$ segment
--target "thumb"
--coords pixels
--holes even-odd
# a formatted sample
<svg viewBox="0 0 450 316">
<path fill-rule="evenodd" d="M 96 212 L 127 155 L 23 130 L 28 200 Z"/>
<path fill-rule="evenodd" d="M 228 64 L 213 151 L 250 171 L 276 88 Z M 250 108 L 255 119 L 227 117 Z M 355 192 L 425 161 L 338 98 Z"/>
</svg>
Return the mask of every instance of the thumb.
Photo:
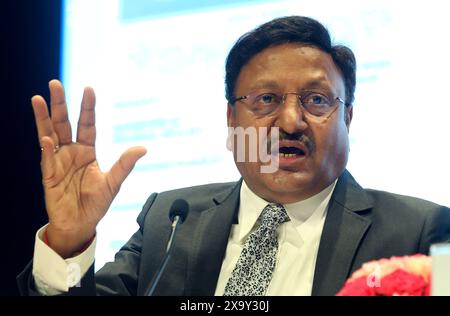
<svg viewBox="0 0 450 316">
<path fill-rule="evenodd" d="M 134 147 L 127 149 L 115 163 L 112 167 L 107 176 L 109 182 L 112 190 L 115 195 L 117 193 L 122 183 L 132 170 L 139 159 L 145 155 L 147 151 L 144 147 L 138 146 L 140 147 Z"/>
</svg>

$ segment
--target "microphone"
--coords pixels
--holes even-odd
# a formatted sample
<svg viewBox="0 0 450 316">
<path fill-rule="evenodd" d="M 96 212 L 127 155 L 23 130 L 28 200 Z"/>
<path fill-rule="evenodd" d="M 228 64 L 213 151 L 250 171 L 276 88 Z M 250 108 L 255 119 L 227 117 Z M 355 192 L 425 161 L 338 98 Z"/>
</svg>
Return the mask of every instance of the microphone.
<svg viewBox="0 0 450 316">
<path fill-rule="evenodd" d="M 169 212 L 169 218 L 172 223 L 171 232 L 169 239 L 167 243 L 166 252 L 160 265 L 156 273 L 152 279 L 149 289 L 146 296 L 152 296 L 166 267 L 169 260 L 171 256 L 172 243 L 177 230 L 178 226 L 184 222 L 187 216 L 189 210 L 189 206 L 187 202 L 183 199 L 178 199 L 173 202 Z"/>
</svg>

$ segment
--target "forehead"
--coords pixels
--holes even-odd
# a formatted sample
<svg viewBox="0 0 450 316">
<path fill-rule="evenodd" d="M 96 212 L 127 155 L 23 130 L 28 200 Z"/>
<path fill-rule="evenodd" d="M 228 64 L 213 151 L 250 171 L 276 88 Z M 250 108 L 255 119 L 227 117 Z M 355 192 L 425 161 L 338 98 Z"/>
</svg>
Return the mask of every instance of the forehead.
<svg viewBox="0 0 450 316">
<path fill-rule="evenodd" d="M 345 91 L 343 78 L 340 72 L 330 55 L 323 51 L 310 45 L 298 44 L 284 44 L 267 48 L 262 51 L 251 58 L 248 63 L 243 66 L 236 82 L 236 93 L 248 92 L 249 89 L 268 88 L 290 89 L 323 88 L 340 95 Z"/>
</svg>

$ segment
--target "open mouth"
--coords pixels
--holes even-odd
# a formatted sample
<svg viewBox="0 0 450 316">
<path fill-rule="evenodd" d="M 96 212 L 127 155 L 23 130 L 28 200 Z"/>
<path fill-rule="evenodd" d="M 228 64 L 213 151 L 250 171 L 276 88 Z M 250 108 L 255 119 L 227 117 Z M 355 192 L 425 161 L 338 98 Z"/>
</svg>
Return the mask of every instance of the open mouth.
<svg viewBox="0 0 450 316">
<path fill-rule="evenodd" d="M 279 148 L 279 157 L 284 158 L 293 158 L 305 156 L 306 152 L 302 149 L 297 147 L 284 146 Z"/>
</svg>

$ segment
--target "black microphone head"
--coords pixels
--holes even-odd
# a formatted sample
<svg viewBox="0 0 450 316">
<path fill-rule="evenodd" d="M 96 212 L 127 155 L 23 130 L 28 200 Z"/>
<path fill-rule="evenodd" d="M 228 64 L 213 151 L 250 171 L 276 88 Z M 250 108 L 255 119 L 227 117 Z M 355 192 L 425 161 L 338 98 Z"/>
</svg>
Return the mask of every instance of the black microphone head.
<svg viewBox="0 0 450 316">
<path fill-rule="evenodd" d="M 179 220 L 183 223 L 187 216 L 189 210 L 189 206 L 187 202 L 183 199 L 178 199 L 173 202 L 169 212 L 169 217 L 171 222 L 173 222 L 175 217 L 175 216 L 179 216 Z"/>
</svg>

